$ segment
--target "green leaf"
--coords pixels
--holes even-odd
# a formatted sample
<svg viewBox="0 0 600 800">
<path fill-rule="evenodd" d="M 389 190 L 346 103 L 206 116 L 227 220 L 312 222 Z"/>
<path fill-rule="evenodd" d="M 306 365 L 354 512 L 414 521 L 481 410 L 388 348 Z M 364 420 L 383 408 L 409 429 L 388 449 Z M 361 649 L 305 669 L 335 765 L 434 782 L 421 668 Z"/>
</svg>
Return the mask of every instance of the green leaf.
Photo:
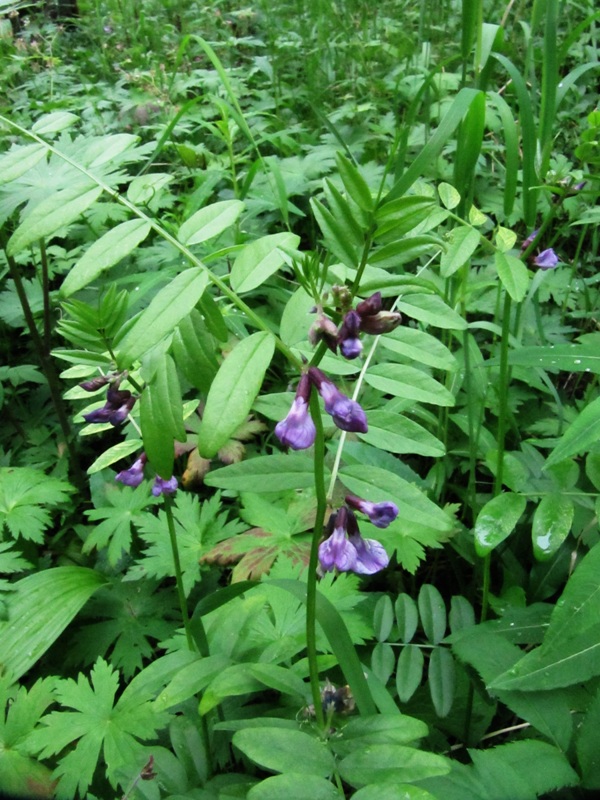
<svg viewBox="0 0 600 800">
<path fill-rule="evenodd" d="M 600 789 L 600 693 L 596 692 L 595 696 L 587 708 L 583 719 L 579 724 L 579 728 L 576 745 L 578 762 L 582 776 L 582 786 L 588 789 Z"/>
<path fill-rule="evenodd" d="M 491 688 L 528 691 L 548 689 L 582 683 L 600 674 L 600 594 L 598 590 L 598 575 L 600 571 L 600 545 L 595 545 L 583 559 L 569 579 L 561 597 L 554 607 L 545 637 L 541 646 L 526 655 L 511 669 L 501 675 L 491 684 Z"/>
<path fill-rule="evenodd" d="M 234 224 L 244 209 L 244 203 L 236 199 L 220 201 L 200 209 L 181 225 L 178 235 L 179 241 L 188 246 L 208 240 L 217 236 Z"/>
<path fill-rule="evenodd" d="M 197 267 L 187 269 L 180 274 L 158 293 L 119 344 L 119 362 L 130 365 L 174 330 L 181 320 L 189 314 L 201 298 L 208 283 L 208 277 L 204 269 Z"/>
<path fill-rule="evenodd" d="M 44 506 L 60 504 L 66 501 L 74 489 L 71 485 L 64 481 L 45 475 L 42 471 L 27 467 L 0 467 L 0 530 L 6 527 L 14 539 L 21 537 L 42 544 L 45 530 L 53 523 L 50 513 Z"/>
<path fill-rule="evenodd" d="M 449 714 L 454 700 L 455 678 L 455 664 L 452 654 L 447 648 L 437 647 L 432 651 L 428 667 L 427 682 L 434 707 L 438 716 L 442 718 Z"/>
<path fill-rule="evenodd" d="M 467 226 L 453 229 L 449 234 L 449 239 L 446 251 L 442 254 L 440 264 L 440 273 L 444 278 L 448 278 L 469 261 L 469 260 L 479 245 L 481 239 L 479 232 Z"/>
<path fill-rule="evenodd" d="M 350 247 L 358 252 L 362 246 L 364 241 L 364 236 L 361 222 L 357 219 L 349 202 L 333 184 L 325 178 L 323 187 L 326 200 L 329 206 L 329 210 L 340 230 Z"/>
<path fill-rule="evenodd" d="M 8 607 L 8 621 L 0 623 L 0 638 L 2 642 L 2 654 L 0 658 L 0 667 L 16 681 L 31 668 L 54 642 L 96 590 L 105 583 L 104 577 L 93 570 L 81 567 L 66 567 L 57 567 L 33 574 L 13 584 L 14 591 L 6 602 Z"/>
<path fill-rule="evenodd" d="M 144 751 L 138 740 L 154 739 L 158 728 L 165 724 L 154 711 L 150 703 L 127 698 L 126 693 L 114 704 L 120 677 L 104 660 L 98 659 L 91 673 L 91 684 L 85 676 L 80 674 L 77 682 L 70 679 L 59 682 L 56 694 L 59 702 L 74 711 L 53 711 L 42 719 L 42 726 L 31 735 L 29 745 L 44 758 L 57 754 L 75 741 L 77 745 L 64 756 L 54 774 L 59 780 L 59 792 L 64 796 L 85 795 L 93 779 L 96 766 L 102 755 L 110 782 L 116 787 L 116 771 L 124 765 L 133 771 L 136 763 L 143 763 Z"/>
<path fill-rule="evenodd" d="M 88 474 L 93 474 L 102 470 L 116 462 L 142 449 L 142 440 L 138 439 L 129 439 L 116 444 L 109 448 L 97 458 L 87 470 Z"/>
<path fill-rule="evenodd" d="M 423 675 L 424 659 L 422 650 L 418 645 L 408 644 L 401 651 L 398 660 L 396 674 L 396 687 L 398 692 L 398 696 L 401 702 L 405 703 L 409 701 L 421 683 Z"/>
<path fill-rule="evenodd" d="M 47 197 L 29 211 L 10 238 L 7 245 L 7 253 L 13 256 L 40 239 L 48 238 L 73 222 L 96 201 L 102 192 L 102 188 L 94 185 L 91 189 L 89 182 L 84 184 L 79 183 L 71 187 L 60 190 Z"/>
<path fill-rule="evenodd" d="M 568 497 L 558 493 L 544 496 L 541 500 L 534 513 L 532 529 L 533 548 L 535 557 L 541 561 L 551 558 L 559 548 L 570 532 L 574 516 L 574 502 Z"/>
<path fill-rule="evenodd" d="M 436 645 L 444 638 L 447 620 L 445 603 L 439 591 L 431 584 L 423 584 L 419 592 L 418 599 L 418 607 L 422 625 L 426 636 L 429 642 Z"/>
<path fill-rule="evenodd" d="M 397 304 L 398 310 L 410 317 L 438 328 L 460 330 L 466 329 L 467 323 L 459 314 L 446 305 L 442 299 L 436 295 L 430 294 L 410 294 L 403 297 Z"/>
<path fill-rule="evenodd" d="M 150 230 L 150 224 L 143 220 L 135 219 L 120 224 L 113 228 L 93 243 L 78 262 L 74 266 L 67 275 L 60 289 L 60 293 L 63 297 L 67 297 L 88 285 L 105 270 L 115 265 L 134 250 L 147 236 Z"/>
<path fill-rule="evenodd" d="M 511 349 L 508 355 L 508 364 L 513 365 L 542 369 L 550 371 L 585 372 L 591 372 L 595 374 L 600 374 L 600 356 L 597 345 L 573 344 L 558 345 L 530 346 Z M 487 360 L 487 365 L 491 366 L 499 363 L 499 358 Z"/>
<path fill-rule="evenodd" d="M 433 457 L 443 456 L 445 452 L 443 444 L 418 423 L 406 417 L 386 411 L 371 411 L 367 413 L 368 425 L 368 433 L 359 435 L 360 439 L 387 452 L 401 454 L 410 453 Z"/>
<path fill-rule="evenodd" d="M 303 775 L 326 777 L 333 772 L 334 762 L 325 742 L 319 740 L 304 732 L 277 728 L 261 728 L 256 729 L 248 728 L 236 732 L 233 737 L 233 744 L 255 763 L 271 771 L 278 772 L 293 772 L 301 763 Z"/>
<path fill-rule="evenodd" d="M 428 735 L 428 727 L 422 720 L 402 714 L 389 714 L 383 713 L 376 716 L 362 716 L 352 719 L 343 727 L 340 737 L 330 740 L 330 745 L 336 754 L 344 756 L 363 750 L 374 744 L 414 744 Z"/>
<path fill-rule="evenodd" d="M 208 685 L 230 665 L 230 658 L 220 653 L 205 657 L 201 657 L 196 653 L 196 660 L 182 666 L 168 682 L 165 687 L 158 695 L 153 704 L 157 711 L 165 711 L 188 700 L 204 690 Z"/>
<path fill-rule="evenodd" d="M 438 192 L 443 205 L 450 210 L 458 206 L 461 200 L 460 193 L 452 185 L 445 182 L 441 182 L 438 187 Z"/>
<path fill-rule="evenodd" d="M 40 136 L 44 136 L 62 131 L 71 126 L 80 120 L 76 115 L 66 111 L 56 111 L 42 115 L 32 126 L 30 130 Z"/>
<path fill-rule="evenodd" d="M 132 489 L 115 484 L 111 484 L 105 488 L 106 505 L 84 512 L 91 521 L 103 520 L 99 524 L 94 526 L 85 540 L 83 547 L 83 553 L 91 552 L 94 548 L 101 549 L 107 547 L 107 555 L 110 566 L 115 566 L 123 556 L 123 552 L 130 553 L 132 533 L 131 529 L 133 524 L 139 526 L 145 518 L 144 511 L 154 501 L 148 494 L 147 486 L 143 483 L 138 488 Z"/>
<path fill-rule="evenodd" d="M 172 350 L 176 363 L 192 386 L 206 394 L 218 370 L 215 342 L 198 310 L 194 308 L 189 315 L 182 320 L 174 333 L 172 343 Z"/>
<path fill-rule="evenodd" d="M 11 182 L 17 179 L 40 161 L 47 153 L 48 149 L 45 145 L 36 143 L 31 145 L 13 147 L 0 158 L 0 185 Z"/>
<path fill-rule="evenodd" d="M 183 406 L 177 372 L 172 358 L 167 354 L 155 351 L 152 358 L 147 360 L 144 365 L 144 371 L 152 375 L 140 398 L 140 421 L 145 452 L 150 462 L 162 478 L 167 480 L 172 476 L 174 457 L 174 441 L 186 442 L 186 433 L 183 420 Z"/>
<path fill-rule="evenodd" d="M 511 255 L 507 255 L 502 252 L 496 251 L 495 256 L 495 264 L 500 278 L 504 287 L 514 302 L 521 302 L 524 298 L 529 285 L 529 273 L 526 266 L 521 259 Z"/>
<path fill-rule="evenodd" d="M 295 249 L 300 241 L 300 236 L 287 232 L 265 236 L 244 246 L 243 250 L 237 255 L 232 267 L 230 276 L 232 288 L 239 293 L 249 292 L 261 285 L 286 262 L 280 252 L 279 248 Z"/>
<path fill-rule="evenodd" d="M 262 492 L 277 492 L 292 489 L 308 488 L 314 485 L 314 466 L 311 458 L 301 453 L 289 453 L 289 454 L 261 456 L 210 472 L 205 478 L 205 484 L 209 486 L 237 491 Z"/>
<path fill-rule="evenodd" d="M 486 503 L 480 511 L 476 521 L 474 531 L 476 553 L 483 558 L 508 537 L 517 524 L 526 507 L 526 498 L 506 491 Z"/>
<path fill-rule="evenodd" d="M 370 190 L 366 182 L 360 173 L 345 155 L 338 152 L 336 155 L 336 163 L 345 189 L 349 197 L 362 209 L 368 212 L 373 209 L 374 203 Z"/>
<path fill-rule="evenodd" d="M 399 636 L 402 642 L 406 644 L 411 641 L 417 629 L 419 617 L 417 605 L 411 596 L 405 593 L 400 593 L 396 599 L 394 607 Z"/>
<path fill-rule="evenodd" d="M 343 227 L 326 207 L 313 197 L 310 201 L 311 208 L 318 224 L 322 232 L 326 245 L 336 257 L 344 264 L 354 270 L 358 263 L 358 253 L 347 238 Z"/>
<path fill-rule="evenodd" d="M 391 269 L 416 259 L 435 248 L 443 251 L 444 243 L 439 237 L 429 234 L 421 235 L 409 236 L 391 242 L 373 251 L 369 258 L 369 262 L 372 266 L 382 269 Z"/>
<path fill-rule="evenodd" d="M 549 455 L 546 461 L 546 468 L 571 456 L 591 448 L 600 439 L 600 398 L 596 398 L 584 408 L 569 426 L 554 449 Z"/>
<path fill-rule="evenodd" d="M 451 761 L 435 754 L 399 745 L 380 744 L 371 746 L 361 752 L 353 753 L 340 761 L 338 768 L 342 779 L 356 788 L 372 783 L 397 783 L 417 781 L 436 775 L 442 775 L 450 772 Z"/>
<path fill-rule="evenodd" d="M 340 800 L 342 796 L 333 784 L 323 778 L 313 775 L 308 775 L 302 772 L 285 771 L 285 774 L 273 776 L 262 781 L 251 788 L 247 796 L 248 800 L 280 800 L 285 797 L 294 798 L 294 800 Z"/>
<path fill-rule="evenodd" d="M 370 385 L 386 394 L 441 406 L 453 406 L 455 402 L 454 395 L 440 383 L 423 371 L 414 367 L 403 365 L 386 363 L 373 366 L 366 374 L 365 381 Z"/>
<path fill-rule="evenodd" d="M 374 632 L 377 639 L 380 643 L 386 641 L 390 634 L 393 626 L 394 618 L 394 612 L 391 600 L 388 596 L 383 596 L 379 598 L 375 607 L 373 620 Z"/>
<path fill-rule="evenodd" d="M 199 451 L 204 458 L 212 458 L 245 420 L 260 389 L 266 371 L 271 361 L 275 347 L 273 337 L 265 332 L 258 332 L 239 342 L 222 364 L 210 388 L 202 421 L 198 436 Z"/>
<path fill-rule="evenodd" d="M 410 784 L 382 783 L 378 783 L 373 785 L 363 787 L 352 795 L 352 800 L 437 800 L 434 796 L 424 789 Z"/>
<path fill-rule="evenodd" d="M 415 328 L 402 326 L 380 338 L 380 345 L 411 360 L 436 368 L 444 370 L 454 370 L 457 366 L 456 359 L 448 348 L 438 339 L 431 335 Z"/>
</svg>

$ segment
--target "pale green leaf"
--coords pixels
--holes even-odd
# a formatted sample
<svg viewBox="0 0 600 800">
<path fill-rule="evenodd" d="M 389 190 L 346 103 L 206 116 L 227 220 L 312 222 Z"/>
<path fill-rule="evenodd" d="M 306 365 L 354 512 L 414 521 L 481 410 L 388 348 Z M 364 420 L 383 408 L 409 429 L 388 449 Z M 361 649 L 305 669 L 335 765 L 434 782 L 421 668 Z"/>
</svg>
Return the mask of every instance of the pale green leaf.
<svg viewBox="0 0 600 800">
<path fill-rule="evenodd" d="M 285 261 L 278 248 L 295 249 L 300 241 L 300 236 L 287 232 L 267 235 L 243 247 L 244 249 L 236 257 L 231 270 L 231 284 L 233 289 L 239 293 L 249 292 L 262 284 L 283 265 Z"/>
<path fill-rule="evenodd" d="M 190 246 L 214 238 L 233 225 L 244 209 L 244 203 L 236 199 L 220 201 L 200 209 L 181 225 L 177 238 L 185 245 Z"/>
</svg>

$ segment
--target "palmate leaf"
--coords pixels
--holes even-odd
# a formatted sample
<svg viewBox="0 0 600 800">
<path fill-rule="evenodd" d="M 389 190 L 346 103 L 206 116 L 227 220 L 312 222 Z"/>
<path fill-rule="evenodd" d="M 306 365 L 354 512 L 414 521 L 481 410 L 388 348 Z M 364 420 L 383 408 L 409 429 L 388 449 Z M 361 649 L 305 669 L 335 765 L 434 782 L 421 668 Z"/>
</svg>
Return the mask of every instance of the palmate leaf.
<svg viewBox="0 0 600 800">
<path fill-rule="evenodd" d="M 179 620 L 175 594 L 170 590 L 158 590 L 158 582 L 148 579 L 141 581 L 114 581 L 99 590 L 86 607 L 81 617 L 83 625 L 75 636 L 69 649 L 70 663 L 90 665 L 100 656 L 105 657 L 110 652 L 110 664 L 122 671 L 124 677 L 129 678 L 142 668 L 143 661 L 153 655 L 156 642 L 165 640 L 173 634 Z"/>
<path fill-rule="evenodd" d="M 92 531 L 87 538 L 83 547 L 84 552 L 89 552 L 94 549 L 108 548 L 107 555 L 111 565 L 115 565 L 122 556 L 124 552 L 128 553 L 131 545 L 132 525 L 141 526 L 146 516 L 143 511 L 157 501 L 149 495 L 147 485 L 144 481 L 136 490 L 129 487 L 113 485 L 107 485 L 105 493 L 106 498 L 110 505 L 84 512 L 91 521 L 103 520 Z"/>
<path fill-rule="evenodd" d="M 74 798 L 77 792 L 83 798 L 92 781 L 98 761 L 102 755 L 111 784 L 116 787 L 115 773 L 120 767 L 128 764 L 144 751 L 140 742 L 154 738 L 158 729 L 165 723 L 164 717 L 156 713 L 149 702 L 134 697 L 132 701 L 125 695 L 115 703 L 115 698 L 119 683 L 119 673 L 113 670 L 103 659 L 99 659 L 92 670 L 90 680 L 80 673 L 77 681 L 70 679 L 59 681 L 56 691 L 57 702 L 73 711 L 54 711 L 42 718 L 41 727 L 32 733 L 28 740 L 29 747 L 43 758 L 54 755 L 76 742 L 76 746 L 62 759 L 53 776 L 58 780 L 58 798 Z"/>
<path fill-rule="evenodd" d="M 0 677 L 0 765 L 0 787 L 12 797 L 50 798 L 54 796 L 51 770 L 32 758 L 27 746 L 27 738 L 46 709 L 54 701 L 53 690 L 56 679 L 50 678 L 39 680 L 27 691 L 24 687 L 11 686 L 8 677 Z"/>
<path fill-rule="evenodd" d="M 8 468 L 0 468 L 0 526 L 5 526 L 14 538 L 22 537 L 39 543 L 43 541 L 44 531 L 50 526 L 52 519 L 50 513 L 42 505 L 55 505 L 65 502 L 74 488 L 65 481 L 51 477 L 38 470 L 26 467 L 12 467 Z"/>
<path fill-rule="evenodd" d="M 200 576 L 200 559 L 218 542 L 242 532 L 245 528 L 238 521 L 227 521 L 227 513 L 221 512 L 220 495 L 217 494 L 200 505 L 198 499 L 191 495 L 179 493 L 175 501 L 173 510 L 185 593 L 189 594 Z M 132 577 L 148 575 L 160 578 L 175 576 L 172 552 L 165 513 L 161 511 L 156 517 L 146 515 L 139 527 L 140 536 L 149 545 L 144 554 L 143 559 L 138 562 L 131 572 Z"/>
</svg>

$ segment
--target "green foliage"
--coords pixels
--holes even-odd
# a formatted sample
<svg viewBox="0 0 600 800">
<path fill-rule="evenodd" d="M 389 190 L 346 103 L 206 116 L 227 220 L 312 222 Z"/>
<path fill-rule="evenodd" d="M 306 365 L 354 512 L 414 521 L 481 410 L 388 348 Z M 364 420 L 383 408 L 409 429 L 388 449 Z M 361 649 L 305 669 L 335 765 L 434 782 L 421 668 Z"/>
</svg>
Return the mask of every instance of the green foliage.
<svg viewBox="0 0 600 800">
<path fill-rule="evenodd" d="M 65 503 L 74 489 L 69 483 L 46 475 L 42 472 L 31 468 L 5 468 L 0 468 L 0 518 L 3 530 L 16 539 L 20 537 L 39 543 L 43 541 L 44 533 L 52 523 L 50 512 L 42 506 L 51 506 Z"/>
</svg>

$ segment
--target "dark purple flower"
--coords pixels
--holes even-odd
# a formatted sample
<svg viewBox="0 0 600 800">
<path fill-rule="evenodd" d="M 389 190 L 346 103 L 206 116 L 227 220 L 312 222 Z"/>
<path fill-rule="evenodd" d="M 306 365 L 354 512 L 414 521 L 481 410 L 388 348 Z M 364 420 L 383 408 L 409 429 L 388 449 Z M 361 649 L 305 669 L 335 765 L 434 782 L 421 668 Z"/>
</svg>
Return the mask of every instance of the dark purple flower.
<svg viewBox="0 0 600 800">
<path fill-rule="evenodd" d="M 361 317 L 356 311 L 349 311 L 345 316 L 338 332 L 338 341 L 342 355 L 348 359 L 353 359 L 359 356 L 362 351 L 363 347 L 362 343 L 358 337 L 360 329 Z"/>
<path fill-rule="evenodd" d="M 135 403 L 137 398 L 132 395 L 130 391 L 109 387 L 107 394 L 107 398 L 104 406 L 89 413 L 82 415 L 87 422 L 94 423 L 100 423 L 109 422 L 114 426 L 121 424 L 126 418 Z"/>
<path fill-rule="evenodd" d="M 144 478 L 144 468 L 147 458 L 144 452 L 133 464 L 129 469 L 120 471 L 115 477 L 115 480 L 124 484 L 125 485 L 135 488 L 141 484 Z"/>
<path fill-rule="evenodd" d="M 290 411 L 286 417 L 275 426 L 275 433 L 281 442 L 295 450 L 306 449 L 314 443 L 316 435 L 316 429 L 308 408 L 311 387 L 310 380 L 307 374 L 303 374 L 300 379 L 295 398 Z"/>
<path fill-rule="evenodd" d="M 175 493 L 178 487 L 178 480 L 173 476 L 167 480 L 163 479 L 158 474 L 155 478 L 152 490 L 152 495 L 156 497 L 160 496 L 162 494 L 169 495 Z"/>
<path fill-rule="evenodd" d="M 346 537 L 349 511 L 343 506 L 330 520 L 330 526 L 334 526 L 331 535 L 319 545 L 319 559 L 322 571 L 327 572 L 336 569 L 341 572 L 353 571 L 356 564 L 357 554 L 355 547 Z"/>
<path fill-rule="evenodd" d="M 362 317 L 360 328 L 362 332 L 374 335 L 379 335 L 391 332 L 401 324 L 402 318 L 400 312 L 385 311 L 381 311 L 376 314 Z"/>
<path fill-rule="evenodd" d="M 560 260 L 552 248 L 549 248 L 539 253 L 533 260 L 533 263 L 542 270 L 555 269 Z"/>
<path fill-rule="evenodd" d="M 352 508 L 361 512 L 368 516 L 372 524 L 380 528 L 386 528 L 389 524 L 395 520 L 398 515 L 398 508 L 395 503 L 388 501 L 384 501 L 377 503 L 373 503 L 362 499 L 352 495 L 347 495 L 345 499 L 346 503 Z"/>
<path fill-rule="evenodd" d="M 100 388 L 104 386 L 111 380 L 110 376 L 106 375 L 102 375 L 86 381 L 80 383 L 79 386 L 88 392 L 94 392 Z"/>
<path fill-rule="evenodd" d="M 381 292 L 377 292 L 357 304 L 356 311 L 361 317 L 366 316 L 370 316 L 378 314 L 382 309 L 382 299 Z"/>
<path fill-rule="evenodd" d="M 308 372 L 310 378 L 323 398 L 326 412 L 331 415 L 336 426 L 342 430 L 353 432 L 367 433 L 368 427 L 365 412 L 358 403 L 352 400 L 338 390 L 336 386 L 317 368 L 311 367 Z"/>
</svg>

